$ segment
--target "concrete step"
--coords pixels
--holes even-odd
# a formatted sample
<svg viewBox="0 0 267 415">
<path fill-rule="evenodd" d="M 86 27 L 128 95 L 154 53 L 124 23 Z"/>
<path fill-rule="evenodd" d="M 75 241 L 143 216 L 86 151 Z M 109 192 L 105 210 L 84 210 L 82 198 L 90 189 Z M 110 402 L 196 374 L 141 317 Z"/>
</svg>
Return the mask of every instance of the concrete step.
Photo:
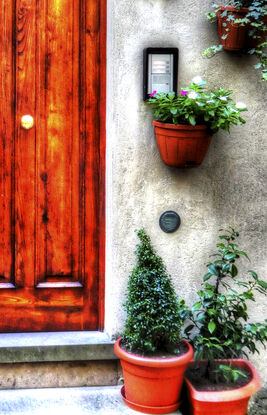
<svg viewBox="0 0 267 415">
<path fill-rule="evenodd" d="M 121 375 L 121 371 L 118 359 L 113 350 L 113 346 L 114 342 L 110 340 L 107 334 L 99 332 L 62 332 L 58 333 L 20 333 L 0 334 L 0 389 L 45 388 L 77 387 L 92 386 L 111 386 L 118 385 Z"/>
<path fill-rule="evenodd" d="M 112 387 L 95 387 L 73 388 L 51 388 L 43 389 L 3 390 L 0 391 L 0 415 L 92 415 L 136 415 L 139 413 L 130 409 L 123 401 L 121 397 L 120 390 L 121 386 L 116 386 Z M 173 415 L 183 415 L 178 410 Z"/>
</svg>

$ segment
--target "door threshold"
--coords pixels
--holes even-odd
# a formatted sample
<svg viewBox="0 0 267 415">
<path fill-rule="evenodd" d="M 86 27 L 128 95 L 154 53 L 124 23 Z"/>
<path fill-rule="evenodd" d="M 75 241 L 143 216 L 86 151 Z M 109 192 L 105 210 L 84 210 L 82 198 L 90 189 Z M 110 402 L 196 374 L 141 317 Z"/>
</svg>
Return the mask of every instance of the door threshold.
<svg viewBox="0 0 267 415">
<path fill-rule="evenodd" d="M 95 360 L 103 360 L 118 359 L 114 353 L 113 348 L 114 343 L 106 333 L 95 331 L 74 331 L 70 332 L 45 332 L 23 333 L 0 333 L 0 363 L 44 362 L 74 361 Z"/>
</svg>

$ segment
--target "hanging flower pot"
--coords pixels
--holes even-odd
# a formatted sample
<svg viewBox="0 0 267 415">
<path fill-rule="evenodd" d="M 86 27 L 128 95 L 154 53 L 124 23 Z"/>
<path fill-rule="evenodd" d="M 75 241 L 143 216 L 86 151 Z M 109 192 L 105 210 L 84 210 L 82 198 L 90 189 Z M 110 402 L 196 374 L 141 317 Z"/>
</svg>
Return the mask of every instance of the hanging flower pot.
<svg viewBox="0 0 267 415">
<path fill-rule="evenodd" d="M 257 57 L 260 61 L 254 67 L 261 70 L 262 80 L 266 81 L 266 56 L 265 52 L 267 28 L 266 0 L 226 0 L 224 6 L 213 3 L 210 11 L 206 15 L 209 21 L 213 22 L 217 21 L 218 35 L 221 45 L 213 45 L 205 49 L 202 56 L 212 57 L 223 49 L 235 52 L 244 52 Z"/>
<path fill-rule="evenodd" d="M 186 125 L 179 125 L 164 123 L 156 121 L 152 123 L 155 127 L 155 132 L 158 148 L 162 159 L 165 164 L 172 167 L 189 168 L 200 166 L 209 148 L 211 140 L 211 135 L 208 134 L 206 125 L 198 125 L 194 126 Z"/>
<path fill-rule="evenodd" d="M 115 352 L 120 359 L 123 371 L 124 383 L 121 393 L 126 404 L 130 407 L 140 412 L 155 414 L 164 414 L 175 411 L 180 405 L 180 394 L 183 382 L 183 376 L 186 369 L 187 365 L 193 356 L 193 350 L 189 343 L 184 340 L 185 353 L 179 356 L 167 358 L 153 358 L 140 356 L 128 352 L 121 347 L 121 339 L 118 339 L 114 347 Z"/>
<path fill-rule="evenodd" d="M 208 150 L 211 140 L 212 135 L 221 129 L 225 130 L 229 132 L 231 125 L 241 125 L 246 122 L 241 116 L 241 112 L 246 110 L 246 104 L 241 102 L 234 104 L 230 97 L 231 91 L 225 91 L 222 87 L 217 90 L 206 91 L 204 86 L 206 83 L 199 75 L 193 78 L 189 87 L 183 88 L 179 95 L 174 92 L 167 93 L 158 93 L 154 91 L 146 102 L 153 110 L 155 118 L 153 122 L 157 142 L 161 157 L 164 163 L 169 166 L 183 168 L 197 167 L 201 164 Z"/>
<path fill-rule="evenodd" d="M 235 19 L 243 19 L 249 11 L 248 8 L 242 8 L 238 9 L 234 7 L 228 6 L 226 7 L 220 6 L 220 10 L 216 12 L 218 23 L 218 33 L 220 42 L 225 50 L 233 51 L 237 51 L 248 48 L 248 33 L 250 29 L 250 25 L 248 23 L 246 24 L 235 23 Z M 231 20 L 227 20 L 231 17 Z"/>
<path fill-rule="evenodd" d="M 225 390 L 200 390 L 195 387 L 186 375 L 185 378 L 185 382 L 187 386 L 191 410 L 190 414 L 195 415 L 246 415 L 247 411 L 248 402 L 251 396 L 259 390 L 261 384 L 259 375 L 253 366 L 247 361 L 243 359 L 232 359 L 231 361 L 233 364 L 241 369 L 247 368 L 251 374 L 251 380 L 245 385 L 235 389 Z M 199 362 L 191 362 L 189 365 L 189 370 L 196 365 L 199 365 Z M 223 361 L 221 362 L 225 363 L 228 361 Z"/>
</svg>

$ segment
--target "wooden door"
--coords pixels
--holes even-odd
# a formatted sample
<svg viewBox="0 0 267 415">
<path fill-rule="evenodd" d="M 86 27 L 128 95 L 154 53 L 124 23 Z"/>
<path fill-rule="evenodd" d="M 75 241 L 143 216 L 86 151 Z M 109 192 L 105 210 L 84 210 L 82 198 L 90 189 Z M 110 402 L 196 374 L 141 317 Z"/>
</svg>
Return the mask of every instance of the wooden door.
<svg viewBox="0 0 267 415">
<path fill-rule="evenodd" d="M 0 332 L 83 330 L 100 330 L 103 322 L 104 200 L 105 47 L 105 9 L 104 0 L 7 0 L 0 7 L 0 46 L 1 50 L 0 71 L 0 273 Z M 21 124 L 22 115 L 32 115 L 35 125 L 29 129 L 24 129 Z"/>
</svg>

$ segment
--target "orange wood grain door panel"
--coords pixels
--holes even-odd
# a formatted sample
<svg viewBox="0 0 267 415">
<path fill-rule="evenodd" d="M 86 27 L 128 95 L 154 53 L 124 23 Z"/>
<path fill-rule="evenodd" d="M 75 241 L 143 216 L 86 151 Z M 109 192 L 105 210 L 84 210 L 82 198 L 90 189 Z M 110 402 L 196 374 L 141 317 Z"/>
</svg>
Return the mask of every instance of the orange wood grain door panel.
<svg viewBox="0 0 267 415">
<path fill-rule="evenodd" d="M 105 74 L 105 0 L 10 0 L 3 3 L 0 10 L 0 44 L 2 55 L 0 63 L 0 129 L 1 133 L 0 148 L 0 332 L 82 330 L 96 330 L 103 327 L 104 226 Z M 28 130 L 21 128 L 21 117 L 29 113 L 34 119 L 34 127 Z"/>
</svg>

